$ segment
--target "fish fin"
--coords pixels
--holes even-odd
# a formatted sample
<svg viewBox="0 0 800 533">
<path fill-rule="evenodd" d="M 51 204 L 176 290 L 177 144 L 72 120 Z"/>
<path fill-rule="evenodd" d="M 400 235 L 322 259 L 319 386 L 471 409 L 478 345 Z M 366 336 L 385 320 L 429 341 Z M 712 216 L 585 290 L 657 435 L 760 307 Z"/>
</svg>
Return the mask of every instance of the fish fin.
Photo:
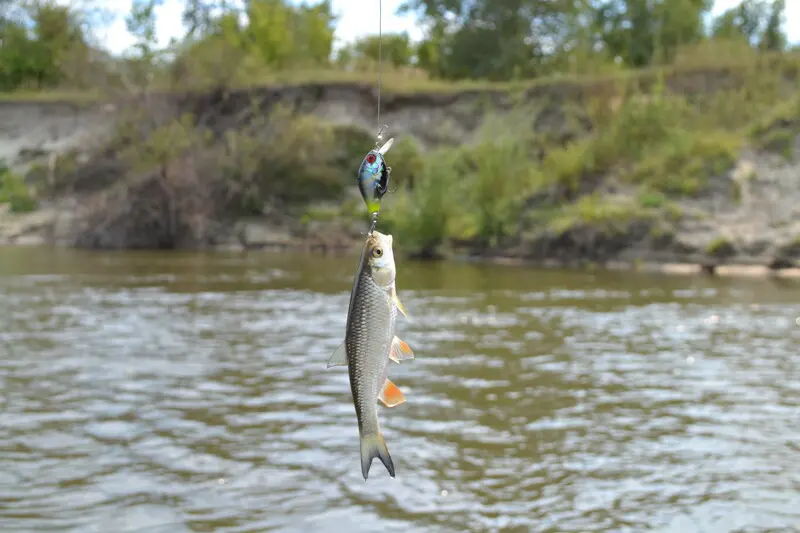
<svg viewBox="0 0 800 533">
<path fill-rule="evenodd" d="M 403 305 L 400 301 L 395 288 L 392 288 L 392 292 L 391 297 L 398 309 L 403 315 L 403 316 L 407 318 L 408 316 L 405 309 Z"/>
<path fill-rule="evenodd" d="M 376 434 L 360 436 L 360 450 L 362 474 L 366 482 L 373 458 L 378 457 L 384 465 L 393 479 L 395 476 L 395 471 L 393 463 L 384 439 L 381 433 Z"/>
<path fill-rule="evenodd" d="M 346 349 L 345 342 L 342 342 L 337 348 L 332 355 L 328 361 L 327 368 L 330 368 L 334 366 L 347 366 L 347 362 Z"/>
<path fill-rule="evenodd" d="M 384 155 L 388 152 L 392 145 L 394 141 L 394 138 L 390 138 L 386 143 L 382 145 L 380 149 L 378 151 L 379 154 Z"/>
<path fill-rule="evenodd" d="M 384 384 L 384 386 L 378 398 L 385 406 L 390 408 L 401 404 L 406 401 L 405 397 L 401 390 L 392 382 L 387 378 Z"/>
<path fill-rule="evenodd" d="M 414 353 L 407 343 L 395 336 L 392 343 L 389 356 L 392 361 L 399 363 L 404 360 L 414 359 Z"/>
</svg>

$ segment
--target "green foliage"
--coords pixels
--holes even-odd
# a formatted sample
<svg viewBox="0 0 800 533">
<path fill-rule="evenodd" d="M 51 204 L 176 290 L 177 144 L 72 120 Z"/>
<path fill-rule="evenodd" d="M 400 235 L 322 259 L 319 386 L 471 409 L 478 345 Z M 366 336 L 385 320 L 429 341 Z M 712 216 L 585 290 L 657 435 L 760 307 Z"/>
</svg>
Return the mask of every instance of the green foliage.
<svg viewBox="0 0 800 533">
<path fill-rule="evenodd" d="M 23 213 L 32 211 L 36 209 L 37 203 L 25 185 L 21 177 L 13 172 L 0 161 L 0 204 L 7 203 L 9 207 L 9 211 L 13 213 Z"/>
<path fill-rule="evenodd" d="M 163 3 L 163 0 L 133 0 L 132 5 L 131 12 L 125 20 L 127 31 L 137 38 L 136 48 L 145 59 L 151 59 L 154 52 L 153 48 L 156 41 L 156 31 L 155 8 Z"/>
<path fill-rule="evenodd" d="M 305 6 L 295 7 L 284 0 L 256 0 L 248 3 L 247 10 L 248 23 L 236 36 L 239 44 L 248 52 L 256 54 L 266 67 L 280 69 L 299 62 L 326 63 L 330 55 L 333 38 L 331 25 L 333 18 L 328 4 L 324 3 L 311 7 Z"/>
<path fill-rule="evenodd" d="M 196 3 L 188 3 L 187 9 L 196 10 L 184 15 L 195 29 L 191 38 L 180 47 L 176 58 L 169 69 L 172 82 L 193 88 L 242 86 L 275 72 L 329 66 L 333 43 L 334 18 L 329 1 L 323 1 L 313 5 L 298 5 L 287 0 L 253 0 L 246 5 L 247 23 L 240 22 L 239 13 L 229 8 L 221 9 L 220 15 L 205 11 Z"/>
<path fill-rule="evenodd" d="M 534 171 L 528 152 L 529 137 L 519 128 L 509 127 L 508 118 L 504 117 L 485 125 L 479 142 L 472 148 L 464 151 L 465 166 L 464 179 L 469 191 L 467 197 L 471 206 L 478 237 L 487 242 L 512 234 L 516 231 L 521 209 L 533 187 Z"/>
<path fill-rule="evenodd" d="M 68 6 L 60 5 L 50 0 L 21 4 L 14 16 L 0 17 L 0 90 L 10 91 L 25 87 L 40 89 L 56 86 L 65 81 L 76 81 L 72 66 L 77 60 L 86 64 L 88 52 L 87 40 L 77 13 Z"/>
<path fill-rule="evenodd" d="M 649 209 L 654 209 L 662 207 L 667 202 L 666 196 L 662 193 L 658 191 L 655 191 L 645 188 L 639 191 L 638 197 L 639 205 L 644 208 Z"/>
<path fill-rule="evenodd" d="M 164 179 L 184 182 L 200 179 L 211 181 L 226 200 L 223 208 L 233 212 L 260 213 L 266 202 L 277 201 L 292 204 L 301 204 L 318 199 L 339 198 L 347 185 L 355 184 L 353 164 L 357 139 L 369 138 L 365 134 L 334 126 L 308 115 L 296 115 L 288 107 L 275 107 L 266 118 L 259 118 L 234 130 L 227 130 L 221 136 L 197 124 L 195 116 L 185 114 L 135 138 L 124 124 L 116 142 L 124 146 L 118 150 L 118 157 L 131 174 L 142 176 L 161 175 Z M 367 143 L 360 143 L 362 151 Z M 349 137 L 352 142 L 341 142 Z"/>
<path fill-rule="evenodd" d="M 785 49 L 787 42 L 785 34 L 782 29 L 786 4 L 784 0 L 767 1 L 763 0 L 743 0 L 737 5 L 722 13 L 714 22 L 712 26 L 712 36 L 716 38 L 737 39 L 765 50 L 781 50 Z"/>
<path fill-rule="evenodd" d="M 744 0 L 712 21 L 709 31 L 704 31 L 712 0 L 602 0 L 590 2 L 521 0 L 406 0 L 401 10 L 415 12 L 424 31 L 422 42 L 412 43 L 406 33 L 383 34 L 383 56 L 386 68 L 451 80 L 517 81 L 555 74 L 577 75 L 618 73 L 624 69 L 672 64 L 689 47 L 720 41 L 740 43 L 752 51 L 785 51 L 785 0 Z M 136 41 L 128 58 L 114 58 L 92 46 L 93 9 L 55 0 L 5 0 L 0 15 L 0 90 L 41 89 L 57 87 L 95 87 L 98 83 L 129 88 L 131 80 L 142 86 L 179 84 L 190 88 L 254 83 L 278 72 L 324 69 L 343 71 L 375 70 L 378 57 L 378 37 L 369 36 L 341 49 L 337 58 L 332 57 L 335 18 L 330 0 L 320 0 L 299 4 L 291 0 L 254 0 L 240 3 L 221 0 L 186 0 L 182 16 L 189 34 L 164 50 L 157 48 L 154 11 L 164 0 L 134 0 L 125 22 Z M 721 62 L 712 53 L 705 65 Z M 363 24 L 373 24 L 367 16 Z"/>
<path fill-rule="evenodd" d="M 414 54 L 414 49 L 406 32 L 396 34 L 383 34 L 381 41 L 377 35 L 364 37 L 349 45 L 342 48 L 338 53 L 336 62 L 341 67 L 351 67 L 360 68 L 377 66 L 378 62 L 381 57 L 385 63 L 395 68 L 406 67 L 411 65 Z"/>
<path fill-rule="evenodd" d="M 577 192 L 585 182 L 610 173 L 616 174 L 625 181 L 646 186 L 649 190 L 669 195 L 694 195 L 704 190 L 709 176 L 720 175 L 732 167 L 744 141 L 744 136 L 736 130 L 726 129 L 727 115 L 717 115 L 715 107 L 705 110 L 690 106 L 684 97 L 657 93 L 649 95 L 636 95 L 629 97 L 611 116 L 603 115 L 594 134 L 547 153 L 543 164 L 545 173 L 558 185 L 573 193 Z"/>
<path fill-rule="evenodd" d="M 704 37 L 703 26 L 703 18 L 713 6 L 712 2 L 705 0 L 629 0 L 625 2 L 606 0 L 600 4 L 594 24 L 599 28 L 603 28 L 602 40 L 613 57 L 621 57 L 628 66 L 641 67 L 657 62 L 669 61 L 679 46 L 698 42 Z"/>
<path fill-rule="evenodd" d="M 461 177 L 458 171 L 460 153 L 441 149 L 428 155 L 424 171 L 415 181 L 413 188 L 407 184 L 400 187 L 396 193 L 387 195 L 385 214 L 381 214 L 381 220 L 404 246 L 421 251 L 431 251 L 443 243 L 450 234 L 450 228 L 455 214 L 463 212 L 463 206 L 458 204 L 463 197 L 463 187 Z"/>
<path fill-rule="evenodd" d="M 414 180 L 400 180 L 400 189 L 387 209 L 392 227 L 412 245 L 416 244 L 421 250 L 428 250 L 442 243 L 449 236 L 465 239 L 476 239 L 488 245 L 501 238 L 515 234 L 519 229 L 519 222 L 524 204 L 535 185 L 538 175 L 536 165 L 530 158 L 530 133 L 526 134 L 508 117 L 497 117 L 488 121 L 483 128 L 476 145 L 462 148 L 442 148 L 413 160 Z M 399 154 L 392 149 L 393 160 L 401 161 Z"/>
<path fill-rule="evenodd" d="M 759 148 L 778 153 L 789 159 L 795 156 L 793 152 L 796 138 L 800 133 L 800 95 L 795 95 L 794 97 L 780 103 L 762 118 L 754 123 L 750 128 L 749 133 L 750 137 Z"/>
<path fill-rule="evenodd" d="M 512 1 L 422 0 L 406 0 L 401 10 L 419 15 L 428 34 L 418 50 L 419 64 L 433 75 L 449 79 L 478 78 L 496 80 L 509 80 L 539 76 L 556 71 L 578 73 L 611 71 L 619 63 L 624 66 L 636 68 L 671 62 L 681 48 L 708 40 L 705 21 L 714 4 L 712 0 L 603 0 L 592 2 L 517 0 Z M 784 0 L 772 3 L 761 0 L 744 0 L 743 6 L 731 9 L 712 23 L 713 35 L 721 38 L 746 40 L 751 46 L 766 50 L 784 50 L 786 41 L 783 23 Z"/>
<path fill-rule="evenodd" d="M 424 170 L 426 162 L 426 156 L 423 152 L 419 143 L 409 136 L 404 136 L 395 139 L 394 143 L 390 151 L 387 155 L 387 160 L 390 165 L 394 160 L 399 163 L 392 167 L 391 177 L 392 187 L 401 187 L 405 185 L 413 187 L 417 180 Z M 362 142 L 361 146 L 363 152 L 363 146 L 370 146 Z"/>
<path fill-rule="evenodd" d="M 601 233 L 613 234 L 625 232 L 631 223 L 637 220 L 647 220 L 651 218 L 652 214 L 638 206 L 631 197 L 612 198 L 597 194 L 590 194 L 582 197 L 574 203 L 566 205 L 559 209 L 549 222 L 547 228 L 557 235 L 561 235 L 569 231 L 580 228 L 589 227 Z"/>
<path fill-rule="evenodd" d="M 723 258 L 735 254 L 735 249 L 730 241 L 723 237 L 717 237 L 707 246 L 706 251 L 708 255 L 719 258 Z"/>
<path fill-rule="evenodd" d="M 135 48 L 138 52 L 138 57 L 131 62 L 131 70 L 134 78 L 141 85 L 146 86 L 155 66 L 155 62 L 158 55 L 156 29 L 155 8 L 163 3 L 163 0 L 133 0 L 131 10 L 125 21 L 127 30 L 136 38 Z"/>
<path fill-rule="evenodd" d="M 705 132 L 677 131 L 668 139 L 660 147 L 641 159 L 630 172 L 629 179 L 639 183 L 645 183 L 654 190 L 673 195 L 696 195 L 705 188 L 709 177 L 720 175 L 732 167 L 738 155 L 742 142 L 741 137 L 724 132 Z"/>
</svg>

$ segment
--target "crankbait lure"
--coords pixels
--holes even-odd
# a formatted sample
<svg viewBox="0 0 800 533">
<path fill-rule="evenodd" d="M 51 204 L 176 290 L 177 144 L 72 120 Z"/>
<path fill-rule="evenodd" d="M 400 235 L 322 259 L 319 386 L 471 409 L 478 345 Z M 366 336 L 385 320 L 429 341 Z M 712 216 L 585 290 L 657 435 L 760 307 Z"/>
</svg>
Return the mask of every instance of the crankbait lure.
<svg viewBox="0 0 800 533">
<path fill-rule="evenodd" d="M 379 212 L 381 199 L 388 190 L 391 168 L 387 166 L 384 157 L 391 147 L 393 143 L 393 138 L 390 138 L 385 144 L 370 151 L 363 159 L 359 168 L 357 177 L 359 189 L 369 212 L 376 221 Z"/>
</svg>

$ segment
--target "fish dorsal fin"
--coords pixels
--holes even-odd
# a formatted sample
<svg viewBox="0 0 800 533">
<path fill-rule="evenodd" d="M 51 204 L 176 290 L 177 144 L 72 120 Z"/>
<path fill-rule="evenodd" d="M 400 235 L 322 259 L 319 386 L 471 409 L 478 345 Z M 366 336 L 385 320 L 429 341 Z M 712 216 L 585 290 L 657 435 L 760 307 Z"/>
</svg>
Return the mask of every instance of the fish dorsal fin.
<svg viewBox="0 0 800 533">
<path fill-rule="evenodd" d="M 408 316 L 401 301 L 400 301 L 395 288 L 393 287 L 392 286 L 391 292 L 391 296 L 394 303 L 398 309 L 403 315 L 403 316 L 407 318 Z"/>
<path fill-rule="evenodd" d="M 384 386 L 378 398 L 385 406 L 391 408 L 404 403 L 406 400 L 404 395 L 400 389 L 387 378 L 384 384 Z"/>
<path fill-rule="evenodd" d="M 397 363 L 399 363 L 404 360 L 414 359 L 414 353 L 407 343 L 395 336 L 392 342 L 390 353 L 390 359 Z"/>
<path fill-rule="evenodd" d="M 335 366 L 347 366 L 347 362 L 346 349 L 345 342 L 342 342 L 337 348 L 329 359 L 327 365 L 327 369 Z"/>
</svg>

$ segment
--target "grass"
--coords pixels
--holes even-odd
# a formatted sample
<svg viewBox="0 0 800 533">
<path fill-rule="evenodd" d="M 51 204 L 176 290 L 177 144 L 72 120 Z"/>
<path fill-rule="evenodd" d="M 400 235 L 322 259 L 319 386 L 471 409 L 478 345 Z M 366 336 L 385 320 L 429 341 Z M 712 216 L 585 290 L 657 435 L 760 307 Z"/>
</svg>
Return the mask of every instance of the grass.
<svg viewBox="0 0 800 533">
<path fill-rule="evenodd" d="M 5 103 L 10 103 L 14 104 L 23 103 L 68 103 L 78 105 L 85 104 L 92 104 L 109 99 L 109 95 L 99 91 L 73 90 L 67 89 L 38 90 L 25 90 L 10 92 L 0 92 L 0 104 Z"/>
<path fill-rule="evenodd" d="M 589 227 L 598 232 L 612 235 L 627 232 L 631 223 L 638 221 L 648 221 L 654 218 L 654 212 L 638 205 L 633 198 L 625 196 L 614 198 L 596 194 L 590 194 L 582 197 L 574 203 L 565 206 L 547 223 L 547 229 L 558 236 L 573 230 Z"/>
<path fill-rule="evenodd" d="M 628 174 L 628 179 L 636 183 L 646 184 L 653 189 L 669 195 L 694 196 L 701 192 L 706 186 L 709 177 L 722 174 L 733 166 L 743 143 L 741 136 L 721 131 L 699 132 L 681 131 L 661 143 L 661 149 L 643 155 Z"/>
<path fill-rule="evenodd" d="M 13 213 L 24 213 L 32 211 L 36 209 L 37 203 L 24 183 L 21 177 L 12 171 L 0 161 L 0 204 L 8 204 L 9 211 Z"/>
<path fill-rule="evenodd" d="M 790 159 L 796 155 L 793 151 L 796 137 L 800 134 L 800 95 L 795 95 L 794 97 L 779 103 L 762 119 L 755 122 L 750 129 L 750 137 L 758 148 L 782 154 L 786 159 Z"/>
<path fill-rule="evenodd" d="M 717 237 L 707 246 L 706 251 L 710 256 L 714 257 L 723 258 L 735 254 L 735 249 L 732 243 L 726 237 Z"/>
<path fill-rule="evenodd" d="M 701 54 L 688 52 L 672 65 L 632 70 L 615 69 L 611 72 L 596 74 L 559 73 L 534 79 L 497 82 L 482 80 L 450 80 L 432 79 L 422 71 L 411 68 L 398 69 L 384 68 L 382 74 L 382 92 L 388 95 L 441 94 L 477 91 L 517 93 L 523 91 L 554 87 L 560 91 L 565 84 L 580 89 L 605 91 L 610 87 L 614 90 L 624 87 L 647 88 L 658 80 L 676 79 L 684 90 L 692 90 L 692 77 L 697 74 L 737 77 L 744 75 L 752 76 L 755 71 L 779 72 L 793 78 L 800 70 L 800 52 L 779 52 L 757 53 L 747 47 L 736 54 L 720 55 L 717 50 L 709 50 Z M 220 85 L 232 90 L 271 87 L 306 85 L 376 85 L 378 78 L 377 69 L 348 71 L 334 68 L 298 69 L 283 71 L 270 71 L 258 68 L 240 72 L 230 72 L 230 65 L 215 65 L 204 65 L 201 75 L 178 81 L 163 76 L 150 87 L 155 91 L 180 92 L 203 90 Z M 64 102 L 87 103 L 100 101 L 125 92 L 123 87 L 114 87 L 112 91 L 62 89 L 26 90 L 0 94 L 0 102 Z M 707 90 L 701 82 L 694 89 L 700 92 Z M 681 78 L 686 78 L 686 82 L 681 84 Z"/>
</svg>

